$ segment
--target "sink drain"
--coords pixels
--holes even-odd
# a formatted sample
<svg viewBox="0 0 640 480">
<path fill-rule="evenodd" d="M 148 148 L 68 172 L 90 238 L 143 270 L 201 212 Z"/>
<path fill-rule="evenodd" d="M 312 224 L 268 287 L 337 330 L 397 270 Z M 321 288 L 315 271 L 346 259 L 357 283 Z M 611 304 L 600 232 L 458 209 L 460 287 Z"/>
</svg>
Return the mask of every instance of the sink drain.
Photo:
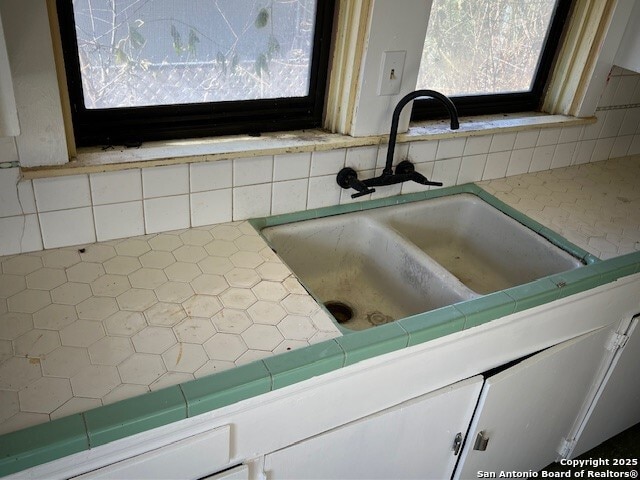
<svg viewBox="0 0 640 480">
<path fill-rule="evenodd" d="M 336 301 L 329 301 L 324 304 L 328 311 L 333 315 L 337 322 L 341 324 L 346 322 L 353 318 L 354 313 L 352 308 L 346 304 L 342 302 Z"/>
<path fill-rule="evenodd" d="M 378 311 L 374 311 L 367 314 L 367 319 L 370 324 L 374 326 L 377 326 L 392 322 L 393 322 L 393 318 Z"/>
</svg>

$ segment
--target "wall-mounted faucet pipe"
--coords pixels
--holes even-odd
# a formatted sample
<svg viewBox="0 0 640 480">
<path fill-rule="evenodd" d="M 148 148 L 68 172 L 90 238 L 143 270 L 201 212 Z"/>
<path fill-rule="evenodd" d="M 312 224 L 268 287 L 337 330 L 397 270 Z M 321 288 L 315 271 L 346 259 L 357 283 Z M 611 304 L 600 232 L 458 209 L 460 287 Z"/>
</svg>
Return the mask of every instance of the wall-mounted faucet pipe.
<svg viewBox="0 0 640 480">
<path fill-rule="evenodd" d="M 409 160 L 404 160 L 397 165 L 394 174 L 392 166 L 396 142 L 397 133 L 400 114 L 408 102 L 420 97 L 431 97 L 441 102 L 446 108 L 449 114 L 451 130 L 459 129 L 459 121 L 456 107 L 449 98 L 438 92 L 431 90 L 417 90 L 406 95 L 399 101 L 393 112 L 385 168 L 380 176 L 359 181 L 357 172 L 353 169 L 348 167 L 341 169 L 337 176 L 337 183 L 343 188 L 347 189 L 352 188 L 358 191 L 350 197 L 355 198 L 375 192 L 374 186 L 390 185 L 410 181 L 425 185 L 443 186 L 441 182 L 432 182 L 416 171 L 414 166 Z"/>
<path fill-rule="evenodd" d="M 393 174 L 392 166 L 396 143 L 399 120 L 403 108 L 411 101 L 417 98 L 424 97 L 430 97 L 439 101 L 444 105 L 448 112 L 450 119 L 450 126 L 451 130 L 455 130 L 459 129 L 459 122 L 457 110 L 452 101 L 446 96 L 436 91 L 424 89 L 411 92 L 403 97 L 396 106 L 392 115 L 392 122 L 389 137 L 385 168 L 384 167 L 383 174 Z"/>
</svg>

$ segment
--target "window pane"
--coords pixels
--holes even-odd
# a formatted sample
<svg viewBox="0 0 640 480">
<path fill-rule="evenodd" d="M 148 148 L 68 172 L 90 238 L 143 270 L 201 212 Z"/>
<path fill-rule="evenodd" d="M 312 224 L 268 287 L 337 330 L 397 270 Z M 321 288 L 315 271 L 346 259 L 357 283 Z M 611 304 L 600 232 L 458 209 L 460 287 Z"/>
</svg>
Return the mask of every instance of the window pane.
<svg viewBox="0 0 640 480">
<path fill-rule="evenodd" d="M 181 104 L 308 96 L 309 80 L 314 31 L 315 0 L 73 0 L 84 100 L 86 109 Z"/>
<path fill-rule="evenodd" d="M 525 92 L 531 90 L 556 3 L 556 0 L 434 0 L 431 11 L 418 80 L 418 88 L 434 89 L 450 96 L 462 96 L 484 94 Z"/>
</svg>

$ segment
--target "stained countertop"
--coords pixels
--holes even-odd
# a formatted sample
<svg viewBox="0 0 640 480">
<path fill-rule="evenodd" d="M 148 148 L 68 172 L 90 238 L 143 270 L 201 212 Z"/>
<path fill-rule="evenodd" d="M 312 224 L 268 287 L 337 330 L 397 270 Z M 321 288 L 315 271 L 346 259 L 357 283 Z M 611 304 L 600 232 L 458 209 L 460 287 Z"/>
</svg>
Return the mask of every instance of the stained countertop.
<svg viewBox="0 0 640 480">
<path fill-rule="evenodd" d="M 0 258 L 0 434 L 6 433 L 223 370 L 340 335 L 327 313 L 318 305 L 248 222 L 236 222 Z M 640 155 L 526 174 L 478 183 L 482 188 L 596 256 L 604 259 L 640 250 Z"/>
</svg>

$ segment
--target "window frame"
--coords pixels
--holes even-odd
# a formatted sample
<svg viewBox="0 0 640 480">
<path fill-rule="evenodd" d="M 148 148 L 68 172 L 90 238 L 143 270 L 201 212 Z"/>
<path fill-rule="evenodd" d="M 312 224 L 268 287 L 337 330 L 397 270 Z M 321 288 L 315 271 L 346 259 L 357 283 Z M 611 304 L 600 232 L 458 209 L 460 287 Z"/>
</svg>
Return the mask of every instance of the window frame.
<svg viewBox="0 0 640 480">
<path fill-rule="evenodd" d="M 264 132 L 294 130 L 321 127 L 329 63 L 335 0 L 316 0 L 316 18 L 309 76 L 309 95 L 300 97 L 216 102 L 102 109 L 87 109 L 84 104 L 80 66 L 75 29 L 72 0 L 56 0 L 56 4 L 67 83 L 76 146 L 117 145 L 137 145 L 145 141 L 165 140 L 238 134 L 257 136 Z"/>
<path fill-rule="evenodd" d="M 570 22 L 573 0 L 559 0 L 551 21 L 550 26 L 531 90 L 527 92 L 523 92 L 450 97 L 457 109 L 460 116 L 472 116 L 529 111 L 536 111 L 540 109 L 544 100 L 545 91 L 555 59 L 560 49 L 565 26 Z M 419 99 L 414 101 L 411 117 L 411 121 L 416 121 L 447 117 L 447 111 L 437 102 L 431 99 Z"/>
</svg>

